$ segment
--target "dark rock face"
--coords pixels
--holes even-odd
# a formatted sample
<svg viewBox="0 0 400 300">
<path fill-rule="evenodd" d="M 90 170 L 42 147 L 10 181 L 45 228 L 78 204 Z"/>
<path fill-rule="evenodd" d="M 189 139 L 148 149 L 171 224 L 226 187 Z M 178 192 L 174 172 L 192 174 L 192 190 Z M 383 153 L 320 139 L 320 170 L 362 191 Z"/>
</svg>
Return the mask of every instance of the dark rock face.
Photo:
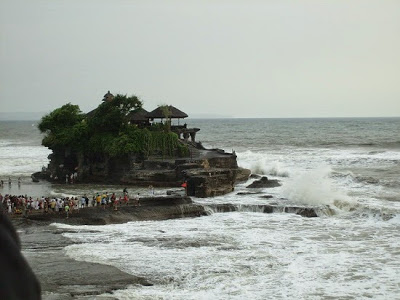
<svg viewBox="0 0 400 300">
<path fill-rule="evenodd" d="M 271 199 L 274 197 L 271 195 L 262 195 L 264 196 L 260 196 L 260 198 L 265 199 Z"/>
<path fill-rule="evenodd" d="M 77 174 L 76 182 L 82 182 L 89 183 L 93 182 L 143 186 L 168 187 L 179 187 L 186 181 L 188 196 L 205 197 L 219 196 L 233 191 L 236 182 L 245 181 L 250 177 L 250 170 L 239 168 L 237 164 L 237 156 L 233 153 L 227 153 L 219 149 L 208 150 L 200 146 L 189 145 L 191 149 L 191 158 L 172 158 L 168 159 L 156 157 L 144 160 L 134 156 L 111 158 L 102 157 L 95 161 L 88 162 L 85 158 L 78 154 L 74 154 L 67 151 L 50 154 L 51 161 L 46 171 L 34 174 L 33 179 L 46 179 L 52 181 L 64 182 L 72 172 Z"/>
<path fill-rule="evenodd" d="M 203 169 L 197 169 L 191 170 L 186 172 L 187 182 L 187 194 L 190 196 L 194 196 L 202 198 L 223 195 L 233 191 L 236 177 L 236 173 L 235 170 L 229 169 L 224 169 L 210 168 L 205 170 Z"/>
<path fill-rule="evenodd" d="M 239 192 L 235 195 L 253 195 L 262 194 L 262 192 Z"/>
<path fill-rule="evenodd" d="M 278 180 L 270 180 L 266 177 L 265 176 L 260 179 L 255 181 L 246 188 L 270 188 L 277 187 L 281 186 L 281 185 Z"/>
</svg>

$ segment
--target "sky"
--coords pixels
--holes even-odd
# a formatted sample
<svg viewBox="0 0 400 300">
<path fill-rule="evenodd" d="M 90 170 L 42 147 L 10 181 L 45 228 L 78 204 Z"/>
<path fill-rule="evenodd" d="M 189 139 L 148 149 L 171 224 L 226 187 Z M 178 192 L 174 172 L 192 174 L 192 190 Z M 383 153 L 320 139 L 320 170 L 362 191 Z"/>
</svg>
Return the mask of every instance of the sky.
<svg viewBox="0 0 400 300">
<path fill-rule="evenodd" d="M 144 108 L 150 111 L 163 104 L 170 104 L 195 117 L 289 118 L 294 117 L 383 117 L 400 116 L 400 1 L 338 0 L 291 1 L 223 0 L 182 1 L 162 0 L 0 0 L 0 113 L 17 112 L 49 112 L 69 102 L 78 105 L 83 112 L 88 112 L 99 105 L 104 94 L 109 90 L 114 94 L 137 95 L 144 103 Z"/>
</svg>

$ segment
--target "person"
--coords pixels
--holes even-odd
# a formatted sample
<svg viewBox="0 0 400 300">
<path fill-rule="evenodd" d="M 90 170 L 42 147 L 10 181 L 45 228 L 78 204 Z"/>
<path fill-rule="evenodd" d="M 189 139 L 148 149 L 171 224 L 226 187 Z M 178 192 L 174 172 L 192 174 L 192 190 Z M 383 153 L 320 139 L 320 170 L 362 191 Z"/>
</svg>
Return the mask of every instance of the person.
<svg viewBox="0 0 400 300">
<path fill-rule="evenodd" d="M 51 198 L 50 207 L 53 212 L 53 214 L 56 210 L 57 203 L 55 199 L 53 198 L 52 200 Z"/>
<path fill-rule="evenodd" d="M 127 194 L 125 194 L 123 199 L 126 206 L 128 205 L 129 199 Z"/>
<path fill-rule="evenodd" d="M 21 183 L 21 177 L 18 177 L 18 184 L 20 187 Z"/>
<path fill-rule="evenodd" d="M 86 203 L 86 197 L 85 199 L 86 195 L 85 195 L 81 197 L 81 208 L 84 208 Z"/>
<path fill-rule="evenodd" d="M 135 206 L 140 206 L 140 205 L 139 198 L 140 200 L 139 196 L 140 198 L 140 193 L 136 193 L 138 194 L 134 197 L 135 202 Z"/>
<path fill-rule="evenodd" d="M 187 197 L 187 181 L 184 181 L 181 186 L 182 187 L 185 189 L 185 194 Z"/>
<path fill-rule="evenodd" d="M 26 203 L 24 200 L 22 203 L 22 211 L 23 217 L 27 217 L 28 216 L 28 212 L 27 208 Z"/>
<path fill-rule="evenodd" d="M 103 208 L 104 209 L 105 209 L 106 203 L 106 196 L 104 193 L 101 197 L 101 205 Z"/>
<path fill-rule="evenodd" d="M 9 185 L 11 185 L 12 182 L 10 176 L 8 180 Z"/>
<path fill-rule="evenodd" d="M 66 202 L 64 208 L 65 208 L 66 216 L 67 220 L 69 217 L 69 213 L 70 207 L 68 202 Z"/>
<path fill-rule="evenodd" d="M 118 209 L 118 202 L 119 204 L 118 198 L 117 200 L 115 196 L 113 199 L 112 197 L 112 201 L 114 208 L 114 210 L 117 211 Z"/>
<path fill-rule="evenodd" d="M 8 213 L 11 214 L 12 212 L 12 207 L 11 200 L 9 199 L 7 199 L 7 205 Z"/>
<path fill-rule="evenodd" d="M 48 213 L 49 204 L 46 198 L 43 203 L 44 209 L 44 213 Z"/>
<path fill-rule="evenodd" d="M 151 197 L 152 196 L 154 196 L 154 188 L 151 184 L 149 187 Z"/>
<path fill-rule="evenodd" d="M 2 212 L 2 208 L 0 206 L 0 290 L 0 299 L 16 299 L 37 300 L 41 299 L 41 287 L 39 282 L 29 265 L 21 253 L 21 246 L 20 241 L 14 227 L 8 217 Z"/>
<path fill-rule="evenodd" d="M 96 197 L 96 203 L 97 207 L 99 207 L 101 202 L 102 197 L 100 197 L 102 196 L 98 193 Z"/>
</svg>

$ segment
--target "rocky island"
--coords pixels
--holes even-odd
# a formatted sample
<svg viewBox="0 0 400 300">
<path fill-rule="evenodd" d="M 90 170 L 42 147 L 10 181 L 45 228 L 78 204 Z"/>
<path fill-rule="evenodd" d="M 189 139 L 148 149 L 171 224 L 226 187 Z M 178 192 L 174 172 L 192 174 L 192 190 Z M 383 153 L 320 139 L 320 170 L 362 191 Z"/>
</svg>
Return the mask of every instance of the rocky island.
<svg viewBox="0 0 400 300">
<path fill-rule="evenodd" d="M 187 196 L 208 197 L 222 195 L 233 191 L 236 182 L 249 179 L 250 170 L 238 167 L 235 153 L 228 153 L 220 149 L 206 149 L 195 139 L 199 128 L 188 128 L 187 124 L 180 125 L 179 121 L 189 115 L 170 105 L 162 105 L 150 112 L 145 111 L 142 102 L 135 96 L 128 96 L 119 94 L 115 96 L 108 91 L 104 96 L 102 103 L 95 109 L 86 114 L 82 113 L 77 105 L 67 104 L 43 117 L 38 126 L 41 132 L 45 134 L 42 144 L 52 150 L 48 167 L 32 175 L 33 180 L 45 179 L 54 182 L 106 183 L 142 186 L 175 187 L 186 186 Z M 173 124 L 172 120 L 177 120 L 178 124 Z"/>
</svg>

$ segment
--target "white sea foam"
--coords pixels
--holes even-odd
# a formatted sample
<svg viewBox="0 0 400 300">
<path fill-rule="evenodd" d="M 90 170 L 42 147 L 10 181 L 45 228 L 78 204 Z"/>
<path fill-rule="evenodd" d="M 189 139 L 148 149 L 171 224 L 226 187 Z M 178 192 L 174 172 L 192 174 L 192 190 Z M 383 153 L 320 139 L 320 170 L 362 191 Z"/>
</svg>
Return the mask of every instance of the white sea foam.
<svg viewBox="0 0 400 300">
<path fill-rule="evenodd" d="M 330 176 L 332 169 L 328 166 L 322 166 L 317 169 L 295 173 L 288 181 L 282 190 L 282 194 L 289 200 L 308 205 L 334 205 L 342 209 L 350 205 L 354 205 L 355 201 L 353 200 L 342 191 L 338 187 Z"/>
<path fill-rule="evenodd" d="M 233 212 L 213 214 L 207 217 L 175 220 L 138 222 L 117 225 L 97 226 L 78 226 L 56 225 L 69 231 L 64 235 L 79 243 L 66 247 L 67 254 L 76 259 L 113 265 L 129 273 L 144 277 L 155 285 L 150 287 L 133 286 L 113 293 L 119 299 L 221 299 L 263 299 L 267 298 L 282 299 L 318 299 L 326 297 L 352 298 L 396 298 L 399 283 L 399 262 L 396 258 L 400 246 L 398 224 L 393 221 L 387 222 L 372 218 L 367 221 L 359 218 L 355 219 L 345 215 L 310 219 L 290 214 L 270 214 Z"/>
<path fill-rule="evenodd" d="M 281 177 L 289 177 L 289 172 L 281 161 L 275 156 L 268 155 L 267 153 L 261 152 L 246 151 L 241 153 L 237 153 L 238 157 L 238 163 L 241 167 L 245 168 L 250 169 L 253 174 L 265 175 L 269 175 Z"/>
<path fill-rule="evenodd" d="M 49 161 L 47 157 L 51 152 L 47 148 L 40 146 L 20 146 L 16 147 L 12 146 L 7 146 L 5 147 L 0 147 L 0 158 L 1 162 L 0 167 L 0 176 L 29 176 L 33 173 L 41 170 L 42 166 L 47 166 Z"/>
</svg>

